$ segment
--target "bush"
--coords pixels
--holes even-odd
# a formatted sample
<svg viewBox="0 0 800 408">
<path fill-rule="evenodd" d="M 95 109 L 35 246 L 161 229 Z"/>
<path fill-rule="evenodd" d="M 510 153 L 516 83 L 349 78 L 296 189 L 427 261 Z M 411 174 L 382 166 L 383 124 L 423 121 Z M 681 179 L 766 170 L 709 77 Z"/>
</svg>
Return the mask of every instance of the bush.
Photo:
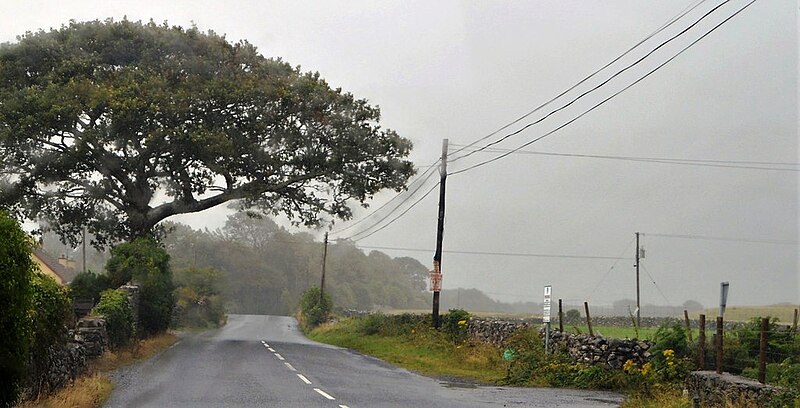
<svg viewBox="0 0 800 408">
<path fill-rule="evenodd" d="M 32 299 L 31 279 L 36 267 L 31 258 L 31 245 L 30 241 L 17 222 L 4 212 L 0 211 L 0 311 L 0 360 L 0 407 L 10 406 L 16 402 L 26 374 L 26 364 L 29 341 L 31 332 L 29 315 Z"/>
<path fill-rule="evenodd" d="M 370 314 L 358 320 L 358 329 L 362 334 L 367 335 L 375 335 L 381 333 L 384 326 L 384 320 L 387 318 L 381 312 Z"/>
<path fill-rule="evenodd" d="M 32 306 L 30 314 L 32 323 L 32 339 L 29 359 L 30 363 L 28 371 L 29 379 L 30 397 L 34 398 L 41 393 L 49 393 L 54 385 L 42 380 L 50 370 L 55 369 L 53 363 L 54 353 L 58 353 L 65 345 L 67 336 L 67 325 L 73 317 L 71 304 L 68 289 L 57 283 L 53 278 L 42 273 L 34 273 L 31 282 L 32 286 Z"/>
<path fill-rule="evenodd" d="M 109 339 L 110 347 L 114 349 L 127 345 L 133 337 L 133 316 L 126 292 L 118 289 L 111 289 L 102 292 L 100 296 L 100 300 L 97 306 L 92 310 L 92 314 L 105 316 L 106 322 L 106 327 Z"/>
<path fill-rule="evenodd" d="M 652 362 L 657 370 L 664 368 L 667 361 L 664 351 L 671 350 L 669 355 L 677 359 L 681 359 L 687 356 L 689 352 L 687 334 L 685 327 L 677 320 L 672 320 L 662 324 L 657 330 L 654 336 L 653 340 L 655 344 L 649 351 L 653 355 Z"/>
<path fill-rule="evenodd" d="M 174 304 L 172 275 L 169 264 L 169 255 L 156 241 L 150 238 L 139 238 L 131 242 L 119 245 L 111 250 L 111 256 L 106 267 L 112 287 L 117 287 L 130 282 L 140 285 L 140 292 L 138 316 L 139 318 L 137 335 L 149 336 L 167 330 L 171 322 Z"/>
<path fill-rule="evenodd" d="M 547 357 L 541 337 L 538 332 L 532 329 L 528 329 L 518 331 L 506 342 L 507 350 L 506 354 L 510 360 L 504 381 L 505 384 L 518 385 L 530 384 L 533 379 L 535 371 L 546 362 Z M 535 384 L 538 385 L 547 385 L 545 384 Z"/>
<path fill-rule="evenodd" d="M 579 310 L 575 309 L 570 309 L 565 313 L 564 322 L 570 324 L 574 324 L 579 323 L 581 319 L 581 315 Z"/>
<path fill-rule="evenodd" d="M 212 268 L 188 268 L 176 271 L 175 280 L 177 287 L 174 293 L 176 301 L 173 324 L 179 327 L 219 327 L 225 320 L 224 302 L 219 289 L 222 283 L 222 273 Z"/>
<path fill-rule="evenodd" d="M 101 292 L 111 288 L 111 283 L 108 277 L 102 274 L 98 275 L 91 271 L 79 273 L 72 281 L 69 286 L 70 286 L 71 296 L 73 300 L 78 299 L 91 299 L 96 302 L 99 300 Z"/>
<path fill-rule="evenodd" d="M 333 305 L 332 301 L 329 295 L 325 294 L 323 299 L 320 299 L 320 288 L 309 288 L 304 292 L 299 305 L 303 324 L 308 328 L 313 328 L 324 322 L 329 318 Z"/>
<path fill-rule="evenodd" d="M 447 314 L 441 315 L 442 329 L 445 332 L 449 339 L 455 343 L 462 343 L 468 338 L 468 325 L 470 314 L 464 310 L 460 309 L 450 309 Z"/>
</svg>

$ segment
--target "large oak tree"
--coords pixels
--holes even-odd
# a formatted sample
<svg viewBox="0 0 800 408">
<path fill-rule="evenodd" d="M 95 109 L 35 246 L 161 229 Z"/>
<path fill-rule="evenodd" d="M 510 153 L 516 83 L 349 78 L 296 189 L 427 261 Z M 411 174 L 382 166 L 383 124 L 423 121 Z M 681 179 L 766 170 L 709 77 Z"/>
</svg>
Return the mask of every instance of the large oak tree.
<svg viewBox="0 0 800 408">
<path fill-rule="evenodd" d="M 379 126 L 380 110 L 340 89 L 333 89 L 316 73 L 305 73 L 278 59 L 265 58 L 247 41 L 232 43 L 215 33 L 148 23 L 110 20 L 70 24 L 59 29 L 25 34 L 16 43 L 0 45 L 0 180 L 0 205 L 30 219 L 44 219 L 63 237 L 74 242 L 84 225 L 97 236 L 97 246 L 150 234 L 159 222 L 172 215 L 201 211 L 234 199 L 244 207 L 271 213 L 284 213 L 297 222 L 313 226 L 325 213 L 341 218 L 351 217 L 351 203 L 362 203 L 381 189 L 401 190 L 414 170 L 407 158 L 412 143 Z"/>
</svg>

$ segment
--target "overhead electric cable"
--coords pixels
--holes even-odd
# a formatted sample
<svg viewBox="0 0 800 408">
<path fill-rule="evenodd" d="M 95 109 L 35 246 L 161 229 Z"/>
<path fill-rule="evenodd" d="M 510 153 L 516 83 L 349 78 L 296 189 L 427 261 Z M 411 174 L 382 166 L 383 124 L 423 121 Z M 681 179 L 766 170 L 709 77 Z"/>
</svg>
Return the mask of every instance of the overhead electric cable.
<svg viewBox="0 0 800 408">
<path fill-rule="evenodd" d="M 409 207 L 407 209 L 391 220 L 386 224 L 372 232 L 362 237 L 355 239 L 352 238 L 366 231 L 366 230 L 347 238 L 352 239 L 356 242 L 369 237 L 380 231 L 384 229 L 396 221 L 407 213 L 412 209 L 420 202 L 430 194 L 440 184 L 438 182 L 422 196 Z"/>
<path fill-rule="evenodd" d="M 543 121 L 558 112 L 565 109 L 584 97 L 602 87 L 620 75 L 638 64 L 669 43 L 685 33 L 698 24 L 704 19 L 731 0 L 726 0 L 702 15 L 699 19 L 665 41 L 660 44 L 640 58 L 614 74 L 605 80 L 574 98 L 569 102 L 550 112 L 537 120 L 526 125 L 522 128 L 484 146 L 476 150 L 455 158 L 451 161 L 454 161 L 471 156 L 473 154 L 500 143 L 530 127 Z"/>
<path fill-rule="evenodd" d="M 413 181 L 408 185 L 406 190 L 396 195 L 391 199 L 379 207 L 368 214 L 362 217 L 358 220 L 343 228 L 331 232 L 331 234 L 338 234 L 347 230 L 361 223 L 396 200 L 411 189 L 411 186 L 420 181 L 420 185 L 408 194 L 408 198 L 397 205 L 394 211 L 418 191 L 422 186 L 431 176 L 435 167 L 442 159 L 439 159 L 431 165 Z"/>
<path fill-rule="evenodd" d="M 645 74 L 645 75 L 606 98 L 574 118 L 550 131 L 508 152 L 501 155 L 454 172 L 448 174 L 452 175 L 459 174 L 504 158 L 516 151 L 528 146 L 552 134 L 574 122 L 587 114 L 640 82 L 676 58 L 684 52 L 707 36 L 748 7 L 753 4 L 756 0 L 752 0 L 741 8 L 718 24 L 683 48 L 677 53 Z M 521 132 L 533 125 L 531 123 L 509 135 L 512 136 Z"/>
<path fill-rule="evenodd" d="M 737 242 L 758 243 L 784 245 L 797 245 L 799 241 L 787 240 L 757 239 L 730 237 L 709 236 L 686 234 L 669 234 L 647 233 L 645 235 L 653 237 L 678 238 L 683 239 L 708 240 Z"/>
<path fill-rule="evenodd" d="M 800 163 L 782 162 L 733 161 L 721 160 L 685 159 L 668 158 L 625 156 L 599 155 L 547 152 L 495 148 L 484 149 L 481 153 L 500 153 L 509 152 L 515 154 L 524 154 L 564 157 L 589 158 L 640 162 L 698 166 L 729 168 L 749 169 L 783 171 L 800 172 L 800 168 L 774 167 L 752 166 L 748 164 L 757 164 L 773 166 L 800 166 Z"/>
<path fill-rule="evenodd" d="M 467 145 L 468 148 L 487 139 L 515 124 L 533 114 L 584 83 L 625 56 L 645 42 L 665 29 L 692 11 L 706 0 L 701 0 L 689 6 L 680 13 L 666 22 L 660 27 L 624 52 L 606 64 L 578 82 L 549 100 L 538 106 L 532 110 L 509 123 L 481 138 Z M 453 155 L 458 153 L 464 148 L 454 151 Z"/>
<path fill-rule="evenodd" d="M 557 258 L 570 259 L 591 259 L 614 260 L 618 260 L 625 259 L 632 260 L 633 258 L 616 257 L 606 256 L 580 255 L 558 254 L 526 253 L 501 252 L 479 251 L 450 250 L 443 250 L 444 253 L 458 254 L 496 256 L 523 257 Z M 359 244 L 358 248 L 386 250 L 399 250 L 413 252 L 433 252 L 429 249 L 379 246 L 360 246 Z"/>
<path fill-rule="evenodd" d="M 596 284 L 587 297 L 587 300 L 591 300 L 591 297 L 610 274 L 612 270 L 616 267 L 617 263 L 622 259 L 634 259 L 632 258 L 622 258 L 622 254 L 626 253 L 631 245 L 635 239 L 635 237 L 632 237 L 625 246 L 619 257 L 617 258 L 611 266 L 605 273 L 599 282 Z"/>
<path fill-rule="evenodd" d="M 644 265 L 641 265 L 642 268 L 648 276 L 655 287 L 662 297 L 667 303 L 667 305 L 671 307 L 673 306 L 672 304 L 655 281 L 652 276 Z"/>
</svg>

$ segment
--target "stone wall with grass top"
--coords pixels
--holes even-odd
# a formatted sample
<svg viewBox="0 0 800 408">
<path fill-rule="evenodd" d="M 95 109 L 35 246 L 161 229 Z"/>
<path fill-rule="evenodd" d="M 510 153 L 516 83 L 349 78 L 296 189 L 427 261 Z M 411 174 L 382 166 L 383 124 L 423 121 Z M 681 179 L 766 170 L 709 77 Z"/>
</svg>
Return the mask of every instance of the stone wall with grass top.
<svg viewBox="0 0 800 408">
<path fill-rule="evenodd" d="M 752 406 L 757 407 L 768 406 L 769 401 L 779 392 L 778 388 L 760 383 L 754 380 L 726 373 L 718 374 L 713 371 L 695 371 L 688 374 L 686 381 L 686 387 L 690 397 L 704 406 Z"/>
</svg>

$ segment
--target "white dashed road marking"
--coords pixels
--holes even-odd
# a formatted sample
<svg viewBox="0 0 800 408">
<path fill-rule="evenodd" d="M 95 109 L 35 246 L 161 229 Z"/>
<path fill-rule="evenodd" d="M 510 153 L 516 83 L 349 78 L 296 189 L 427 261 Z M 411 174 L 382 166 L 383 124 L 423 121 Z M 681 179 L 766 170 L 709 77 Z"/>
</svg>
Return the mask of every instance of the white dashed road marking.
<svg viewBox="0 0 800 408">
<path fill-rule="evenodd" d="M 266 342 L 262 340 L 261 343 L 280 360 L 285 361 L 285 358 L 278 353 L 272 348 Z M 316 392 L 325 398 L 329 400 L 336 400 L 333 396 L 318 388 L 313 388 L 315 392 Z M 312 382 L 306 377 L 302 374 L 296 373 L 297 377 L 301 380 L 308 385 L 312 385 Z M 297 371 L 290 363 L 284 362 L 284 364 L 289 370 L 293 371 Z M 348 406 L 344 405 L 339 405 L 339 408 L 349 408 Z"/>
<path fill-rule="evenodd" d="M 315 391 L 324 397 L 329 400 L 335 400 L 335 398 L 318 388 L 314 388 L 314 392 Z"/>
</svg>

